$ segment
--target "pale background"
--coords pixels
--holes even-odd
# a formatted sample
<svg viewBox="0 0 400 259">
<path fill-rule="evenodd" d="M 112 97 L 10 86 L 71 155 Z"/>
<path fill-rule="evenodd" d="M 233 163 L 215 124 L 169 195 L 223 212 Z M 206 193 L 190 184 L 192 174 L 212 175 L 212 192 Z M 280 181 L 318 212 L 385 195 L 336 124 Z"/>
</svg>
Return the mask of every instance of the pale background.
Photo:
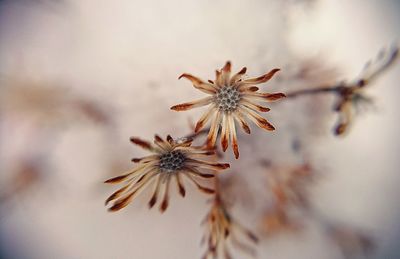
<svg viewBox="0 0 400 259">
<path fill-rule="evenodd" d="M 189 133 L 188 118 L 196 119 L 202 110 L 174 114 L 168 107 L 202 96 L 188 82 L 176 80 L 181 73 L 189 72 L 206 79 L 213 78 L 215 69 L 221 67 L 227 59 L 232 61 L 234 70 L 247 66 L 249 76 L 257 76 L 275 67 L 283 68 L 279 76 L 263 89 L 286 91 L 308 84 L 291 80 L 290 75 L 303 60 L 312 59 L 322 60 L 322 65 L 335 70 L 337 80 L 355 77 L 368 59 L 373 58 L 380 49 L 396 42 L 400 34 L 400 2 L 395 0 L 379 0 L 261 1 L 179 1 L 85 0 L 45 1 L 0 1 L 0 74 L 5 77 L 20 78 L 25 82 L 36 82 L 32 88 L 47 84 L 52 88 L 62 89 L 60 96 L 81 96 L 101 104 L 110 114 L 114 124 L 106 126 L 88 121 L 66 108 L 61 114 L 51 115 L 51 107 L 45 115 L 33 117 L 30 108 L 15 109 L 11 97 L 0 99 L 0 182 L 3 189 L 22 158 L 35 156 L 48 144 L 52 150 L 44 155 L 49 167 L 45 177 L 29 190 L 16 196 L 0 207 L 0 249 L 4 258 L 105 258 L 176 259 L 199 258 L 205 248 L 199 245 L 203 229 L 198 225 L 208 209 L 205 203 L 206 197 L 192 189 L 184 200 L 174 194 L 168 211 L 162 216 L 156 209 L 148 211 L 146 204 L 148 193 L 144 193 L 128 208 L 118 213 L 107 213 L 103 200 L 116 189 L 112 186 L 103 186 L 102 181 L 130 167 L 129 159 L 145 153 L 130 145 L 128 139 L 133 135 L 149 139 L 156 133 L 163 135 L 170 133 L 177 137 Z M 400 152 L 398 103 L 400 66 L 395 66 L 367 91 L 374 97 L 376 109 L 357 118 L 349 134 L 344 138 L 336 138 L 330 133 L 336 117 L 328 113 L 332 100 L 328 98 L 320 104 L 327 117 L 319 120 L 302 113 L 303 100 L 273 105 L 268 117 L 278 130 L 273 135 L 254 128 L 251 136 L 239 135 L 241 160 L 235 162 L 229 152 L 225 160 L 232 161 L 232 174 L 238 174 L 251 191 L 251 202 L 237 202 L 238 220 L 261 236 L 258 219 L 268 199 L 263 196 L 262 166 L 254 162 L 259 158 L 267 158 L 279 164 L 297 160 L 289 150 L 292 139 L 304 139 L 302 146 L 325 176 L 312 190 L 312 201 L 321 214 L 340 222 L 364 229 L 374 237 L 377 247 L 371 258 L 400 258 L 400 221 L 399 156 Z M 309 221 L 307 230 L 297 235 L 281 235 L 271 239 L 263 239 L 258 247 L 258 258 L 288 259 L 293 258 L 342 258 L 338 249 L 327 240 L 313 223 Z M 0 95 L 8 96 L 15 86 L 6 82 L 0 85 Z M 316 119 L 320 129 L 308 123 Z"/>
</svg>

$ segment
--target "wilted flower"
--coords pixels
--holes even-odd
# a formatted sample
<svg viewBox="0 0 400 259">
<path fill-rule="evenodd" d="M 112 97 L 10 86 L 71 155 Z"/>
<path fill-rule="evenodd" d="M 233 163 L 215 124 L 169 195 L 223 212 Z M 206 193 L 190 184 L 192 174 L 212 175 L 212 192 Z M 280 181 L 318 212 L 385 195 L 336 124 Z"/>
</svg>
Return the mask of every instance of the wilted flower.
<svg viewBox="0 0 400 259">
<path fill-rule="evenodd" d="M 273 202 L 273 206 L 266 211 L 263 221 L 263 227 L 266 232 L 270 234 L 286 230 L 293 231 L 299 230 L 301 226 L 298 221 L 291 217 L 290 212 L 293 208 L 298 208 L 304 210 L 308 210 L 310 206 L 307 189 L 308 185 L 315 177 L 315 172 L 309 163 L 307 163 L 293 168 L 274 168 L 268 176 L 268 187 L 271 191 Z"/>
<path fill-rule="evenodd" d="M 215 259 L 222 255 L 226 259 L 233 259 L 228 249 L 228 243 L 230 243 L 243 251 L 252 255 L 256 254 L 254 250 L 250 245 L 243 242 L 238 239 L 242 236 L 254 243 L 258 243 L 258 238 L 250 231 L 245 228 L 231 217 L 217 192 L 214 198 L 212 208 L 203 221 L 203 224 L 206 224 L 207 230 L 206 234 L 203 237 L 202 243 L 207 242 L 207 250 L 202 259 L 207 259 L 211 258 Z"/>
<path fill-rule="evenodd" d="M 196 185 L 198 189 L 206 193 L 214 193 L 214 190 L 203 186 L 198 182 L 197 178 L 209 178 L 213 177 L 217 170 L 229 168 L 229 164 L 210 162 L 202 159 L 216 153 L 213 151 L 205 150 L 200 147 L 191 147 L 192 139 L 188 139 L 174 140 L 169 134 L 165 140 L 155 134 L 154 145 L 138 138 L 132 137 L 131 142 L 141 147 L 154 153 L 155 154 L 140 158 L 135 158 L 131 160 L 139 165 L 124 174 L 105 181 L 107 183 L 118 183 L 125 182 L 125 186 L 115 192 L 106 200 L 106 204 L 114 200 L 113 205 L 109 210 L 114 211 L 120 210 L 129 204 L 136 194 L 143 190 L 152 180 L 156 181 L 153 195 L 148 204 L 151 209 L 157 201 L 159 194 L 163 189 L 163 199 L 160 206 L 160 211 L 163 212 L 167 209 L 169 200 L 169 189 L 172 178 L 175 178 L 177 186 L 182 197 L 185 197 L 185 188 L 182 182 L 182 177 L 184 176 Z M 206 169 L 208 172 L 203 172 L 198 169 Z"/>
<path fill-rule="evenodd" d="M 214 147 L 217 139 L 218 133 L 221 127 L 221 145 L 224 151 L 228 148 L 229 140 L 232 144 L 232 148 L 237 159 L 239 157 L 235 121 L 239 124 L 246 133 L 250 134 L 250 129 L 245 119 L 249 119 L 261 128 L 271 131 L 275 129 L 268 121 L 256 112 L 267 112 L 271 109 L 260 105 L 257 102 L 273 101 L 286 96 L 282 93 L 262 93 L 256 92 L 260 89 L 254 85 L 268 82 L 279 69 L 274 69 L 260 77 L 248 79 L 242 79 L 246 72 L 246 66 L 237 73 L 231 77 L 231 63 L 228 61 L 222 69 L 216 71 L 216 78 L 215 82 L 210 80 L 206 82 L 190 74 L 183 74 L 178 78 L 185 78 L 189 80 L 193 83 L 194 87 L 212 96 L 195 101 L 181 104 L 171 107 L 172 110 L 181 111 L 203 106 L 210 105 L 207 111 L 201 116 L 195 127 L 195 132 L 200 131 L 213 116 L 211 127 L 207 139 L 207 143 L 208 147 Z"/>
</svg>

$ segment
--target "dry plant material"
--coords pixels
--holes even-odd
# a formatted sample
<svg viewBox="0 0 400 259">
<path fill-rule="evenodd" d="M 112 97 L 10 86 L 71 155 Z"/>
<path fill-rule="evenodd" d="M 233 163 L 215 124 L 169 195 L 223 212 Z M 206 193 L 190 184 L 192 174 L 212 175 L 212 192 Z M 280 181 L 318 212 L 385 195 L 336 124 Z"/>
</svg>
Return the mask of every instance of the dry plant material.
<svg viewBox="0 0 400 259">
<path fill-rule="evenodd" d="M 338 122 L 334 128 L 335 135 L 342 135 L 347 131 L 353 120 L 354 114 L 360 110 L 361 106 L 368 104 L 372 104 L 372 99 L 365 94 L 366 86 L 371 84 L 376 78 L 393 65 L 398 56 L 399 47 L 395 47 L 389 50 L 384 50 L 380 52 L 375 60 L 367 63 L 358 79 L 350 82 L 341 82 L 335 85 L 329 86 L 322 86 L 314 88 L 295 91 L 287 94 L 287 98 L 292 98 L 305 95 L 310 95 L 326 93 L 334 93 L 337 97 L 337 101 L 334 106 L 333 110 L 339 114 Z"/>
<path fill-rule="evenodd" d="M 220 258 L 231 259 L 233 258 L 229 250 L 230 245 L 238 248 L 242 251 L 251 255 L 255 256 L 255 251 L 252 245 L 258 243 L 258 238 L 250 231 L 234 220 L 229 213 L 218 192 L 217 191 L 214 198 L 212 201 L 212 205 L 211 209 L 204 219 L 202 224 L 206 226 L 206 232 L 202 240 L 202 244 L 207 243 L 207 250 L 202 258 L 205 259 L 213 259 Z M 242 241 L 246 238 L 247 242 Z"/>
<path fill-rule="evenodd" d="M 306 211 L 310 208 L 306 186 L 314 179 L 314 172 L 310 164 L 306 163 L 305 164 L 297 167 L 283 170 L 273 170 L 268 176 L 268 186 L 271 191 L 273 199 L 273 205 L 266 213 L 263 220 L 263 227 L 268 234 L 271 234 L 283 231 L 296 231 L 300 229 L 300 223 L 290 217 L 290 210 L 296 207 Z"/>
<path fill-rule="evenodd" d="M 110 201 L 114 204 L 108 209 L 111 211 L 117 211 L 127 206 L 138 193 L 155 180 L 155 186 L 153 194 L 148 204 L 151 209 L 158 200 L 159 195 L 163 192 L 163 197 L 159 208 L 161 212 L 165 211 L 169 204 L 169 191 L 172 178 L 174 178 L 178 189 L 181 196 L 184 197 L 186 192 L 181 178 L 185 177 L 195 185 L 200 191 L 210 194 L 214 193 L 214 190 L 204 186 L 199 183 L 198 179 L 202 178 L 206 179 L 214 177 L 217 170 L 221 170 L 229 168 L 229 164 L 211 162 L 206 159 L 209 156 L 215 156 L 214 150 L 206 150 L 201 147 L 191 146 L 193 140 L 187 138 L 174 140 L 169 134 L 165 140 L 155 134 L 154 144 L 135 137 L 130 138 L 131 142 L 153 153 L 153 154 L 145 157 L 132 159 L 133 162 L 137 163 L 136 167 L 121 175 L 105 181 L 105 183 L 124 183 L 125 185 L 110 196 L 106 201 L 106 206 Z"/>
<path fill-rule="evenodd" d="M 258 102 L 266 102 L 278 100 L 286 96 L 282 93 L 263 93 L 257 92 L 259 88 L 254 86 L 269 81 L 280 69 L 274 69 L 267 73 L 256 78 L 247 79 L 243 79 L 246 72 L 246 67 L 242 68 L 239 72 L 231 76 L 231 63 L 228 61 L 221 70 L 216 70 L 216 80 L 206 82 L 190 74 L 183 73 L 179 78 L 185 78 L 192 82 L 194 87 L 210 96 L 194 101 L 173 106 L 171 109 L 177 111 L 185 111 L 194 108 L 209 105 L 208 109 L 201 117 L 197 123 L 195 128 L 195 132 L 200 131 L 211 119 L 211 126 L 207 138 L 207 147 L 214 148 L 220 130 L 221 132 L 221 144 L 223 151 L 227 150 L 230 141 L 236 160 L 239 156 L 239 152 L 236 133 L 236 127 L 235 123 L 238 123 L 245 132 L 250 134 L 250 128 L 245 119 L 249 119 L 259 127 L 272 132 L 275 128 L 267 120 L 258 114 L 258 112 L 268 112 L 270 109 L 259 104 Z"/>
</svg>

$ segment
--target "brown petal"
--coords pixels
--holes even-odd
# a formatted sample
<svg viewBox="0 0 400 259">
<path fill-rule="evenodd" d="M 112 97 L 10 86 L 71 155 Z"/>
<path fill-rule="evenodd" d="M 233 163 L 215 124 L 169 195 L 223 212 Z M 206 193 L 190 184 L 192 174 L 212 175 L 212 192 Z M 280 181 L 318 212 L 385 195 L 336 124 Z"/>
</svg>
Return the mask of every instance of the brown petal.
<svg viewBox="0 0 400 259">
<path fill-rule="evenodd" d="M 152 155 L 148 156 L 140 158 L 132 158 L 131 161 L 135 163 L 148 163 L 157 159 L 158 159 L 158 155 Z"/>
<path fill-rule="evenodd" d="M 207 83 L 196 77 L 190 74 L 183 73 L 178 79 L 185 78 L 191 81 L 194 87 L 204 92 L 209 94 L 213 94 L 216 93 L 216 89 L 215 88 L 212 84 L 208 83 Z"/>
<path fill-rule="evenodd" d="M 187 162 L 188 164 L 200 167 L 205 168 L 216 170 L 221 170 L 229 168 L 231 166 L 227 163 L 216 163 L 202 160 L 194 159 L 188 159 Z"/>
<path fill-rule="evenodd" d="M 228 60 L 222 69 L 222 75 L 221 73 L 222 78 L 222 81 L 224 85 L 228 85 L 229 83 L 230 74 L 231 70 L 231 62 L 229 61 Z"/>
<path fill-rule="evenodd" d="M 159 209 L 161 213 L 165 212 L 168 207 L 169 203 L 169 189 L 171 178 L 171 177 L 169 174 L 167 177 L 165 190 L 164 193 L 164 197 Z"/>
<path fill-rule="evenodd" d="M 199 177 L 206 178 L 211 178 L 216 177 L 214 176 L 216 175 L 212 174 L 203 173 L 192 167 L 186 167 L 183 169 L 194 175 Z"/>
<path fill-rule="evenodd" d="M 110 183 L 114 184 L 115 183 L 119 183 L 123 181 L 128 178 L 128 177 L 132 175 L 132 173 L 127 173 L 129 174 L 121 175 L 107 180 L 103 183 Z"/>
<path fill-rule="evenodd" d="M 160 188 L 161 176 L 158 176 L 156 182 L 157 180 L 156 184 L 153 194 L 150 200 L 149 199 L 148 205 L 150 209 L 154 206 L 157 201 L 159 190 Z"/>
<path fill-rule="evenodd" d="M 205 98 L 190 102 L 176 105 L 171 107 L 170 109 L 172 110 L 179 111 L 183 111 L 198 107 L 204 106 L 209 104 L 212 100 L 212 97 L 209 97 Z"/>
<path fill-rule="evenodd" d="M 108 209 L 109 211 L 113 211 L 114 212 L 119 210 L 127 206 L 131 201 L 135 192 L 133 192 L 124 198 L 116 201 L 113 206 Z"/>
<path fill-rule="evenodd" d="M 127 185 L 122 188 L 118 190 L 109 196 L 105 202 L 105 204 L 106 206 L 109 202 L 118 198 L 124 193 L 126 189 L 132 185 Z"/>
<path fill-rule="evenodd" d="M 236 120 L 241 126 L 241 127 L 245 133 L 250 134 L 251 132 L 250 128 L 246 121 L 244 119 L 242 115 L 237 111 L 237 112 L 233 114 L 235 119 L 236 119 Z"/>
<path fill-rule="evenodd" d="M 229 61 L 227 61 L 222 69 L 222 71 L 227 73 L 231 72 L 231 62 Z"/>
<path fill-rule="evenodd" d="M 250 92 L 244 94 L 250 97 L 250 98 L 259 99 L 265 101 L 275 101 L 285 97 L 287 96 L 283 93 L 249 93 Z"/>
<path fill-rule="evenodd" d="M 244 92 L 256 92 L 260 89 L 259 88 L 255 86 L 250 86 L 252 87 L 248 87 L 241 90 Z"/>
<path fill-rule="evenodd" d="M 166 198 L 167 196 L 166 200 L 165 197 L 162 202 L 160 207 L 160 211 L 161 213 L 165 212 L 168 207 L 169 203 L 169 200 L 167 195 Z"/>
<path fill-rule="evenodd" d="M 167 135 L 167 140 L 172 146 L 173 142 L 174 142 L 172 137 L 170 136 L 172 135 Z"/>
<path fill-rule="evenodd" d="M 241 81 L 245 84 L 258 84 L 266 82 L 270 80 L 274 75 L 276 73 L 281 70 L 279 69 L 274 69 L 269 72 L 259 77 L 245 80 Z"/>
<path fill-rule="evenodd" d="M 245 107 L 239 107 L 240 111 L 247 115 L 248 118 L 250 119 L 261 128 L 271 131 L 275 130 L 275 129 L 272 124 L 271 124 L 264 118 L 260 116 L 260 115 Z"/>
<path fill-rule="evenodd" d="M 195 129 L 195 133 L 198 133 L 204 126 L 208 121 L 214 114 L 216 110 L 214 106 L 211 106 L 201 117 L 197 123 Z"/>
<path fill-rule="evenodd" d="M 268 100 L 270 101 L 274 101 L 285 97 L 287 96 L 283 93 L 275 93 L 271 94 L 268 94 L 264 96 L 263 97 Z"/>
<path fill-rule="evenodd" d="M 222 112 L 218 111 L 215 116 L 210 127 L 210 130 L 207 137 L 207 147 L 210 148 L 214 148 L 218 133 L 220 126 L 221 113 Z"/>
<path fill-rule="evenodd" d="M 159 136 L 157 135 L 155 135 L 154 140 L 154 144 L 158 146 L 160 149 L 164 150 L 168 150 L 172 147 L 169 143 L 169 142 L 166 141 Z"/>
<path fill-rule="evenodd" d="M 232 146 L 233 152 L 234 150 L 235 158 L 238 159 L 239 157 L 239 151 L 237 141 L 236 131 L 235 124 L 233 117 L 234 116 L 229 116 L 228 121 L 228 125 L 229 125 L 231 140 Z"/>
<path fill-rule="evenodd" d="M 222 120 L 221 127 L 222 125 L 221 134 L 221 145 L 224 152 L 225 152 L 228 146 L 229 133 L 228 135 L 229 130 L 228 126 L 227 117 L 229 115 L 223 114 L 222 116 Z"/>
<path fill-rule="evenodd" d="M 235 83 L 239 80 L 240 80 L 242 76 L 246 73 L 247 68 L 245 67 L 243 67 L 239 72 L 232 77 L 230 81 L 230 85 L 236 84 Z"/>
<path fill-rule="evenodd" d="M 218 70 L 216 70 L 216 78 L 215 82 L 218 87 L 222 87 L 224 84 L 222 76 L 222 72 Z"/>
<path fill-rule="evenodd" d="M 153 147 L 150 142 L 145 141 L 140 139 L 140 138 L 135 137 L 131 137 L 130 140 L 132 143 L 137 145 L 143 148 L 148 150 L 152 150 L 153 148 Z"/>
<path fill-rule="evenodd" d="M 241 100 L 241 104 L 252 110 L 262 112 L 266 112 L 270 111 L 270 108 L 259 105 L 248 100 L 244 98 Z"/>
<path fill-rule="evenodd" d="M 181 181 L 179 173 L 177 174 L 176 175 L 176 180 L 179 191 L 179 192 L 183 198 L 184 196 L 185 198 L 185 189 Z"/>
</svg>

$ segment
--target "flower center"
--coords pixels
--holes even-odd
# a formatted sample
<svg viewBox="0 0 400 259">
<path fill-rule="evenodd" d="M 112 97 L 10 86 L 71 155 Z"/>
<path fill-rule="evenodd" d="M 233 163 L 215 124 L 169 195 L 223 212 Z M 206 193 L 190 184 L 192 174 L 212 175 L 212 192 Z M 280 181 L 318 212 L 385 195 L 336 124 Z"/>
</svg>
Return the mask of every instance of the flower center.
<svg viewBox="0 0 400 259">
<path fill-rule="evenodd" d="M 221 88 L 217 91 L 216 96 L 215 102 L 217 105 L 219 109 L 225 112 L 230 112 L 236 110 L 239 104 L 239 102 L 241 98 L 240 93 L 235 87 L 230 86 L 226 86 Z"/>
<path fill-rule="evenodd" d="M 181 152 L 177 150 L 176 150 L 161 155 L 159 159 L 160 160 L 159 167 L 162 171 L 171 172 L 176 171 L 182 169 L 183 166 L 186 159 L 185 155 Z"/>
</svg>

